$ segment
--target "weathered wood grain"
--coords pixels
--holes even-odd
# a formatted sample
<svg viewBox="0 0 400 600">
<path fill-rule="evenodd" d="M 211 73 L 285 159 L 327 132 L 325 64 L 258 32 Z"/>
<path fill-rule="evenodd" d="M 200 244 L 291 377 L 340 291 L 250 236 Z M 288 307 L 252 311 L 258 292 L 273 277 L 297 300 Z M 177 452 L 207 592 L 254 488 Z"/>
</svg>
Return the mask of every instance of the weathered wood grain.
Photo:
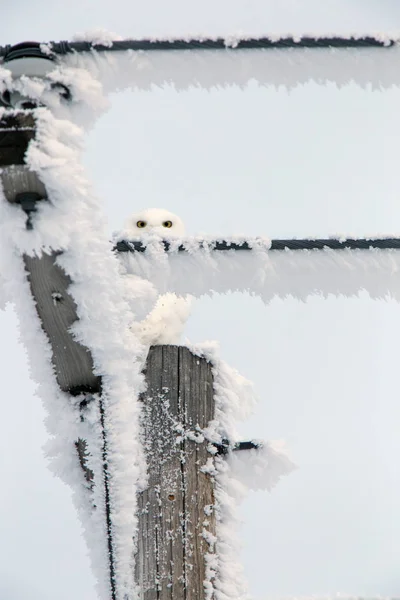
<svg viewBox="0 0 400 600">
<path fill-rule="evenodd" d="M 212 512 L 214 501 L 213 491 L 209 476 L 200 471 L 200 466 L 205 465 L 210 455 L 207 450 L 207 443 L 198 443 L 187 438 L 184 443 L 185 459 L 183 466 L 183 474 L 185 485 L 185 503 L 190 509 L 186 511 L 185 528 L 186 595 L 186 600 L 198 600 L 200 590 L 202 591 L 205 578 L 205 562 L 204 558 L 209 548 L 207 543 L 203 536 L 203 530 L 209 531 L 215 536 L 215 518 Z M 193 432 L 206 428 L 214 416 L 213 393 L 213 382 L 210 364 L 189 352 L 187 348 L 179 347 L 179 389 L 185 420 L 185 427 Z"/>
<path fill-rule="evenodd" d="M 100 391 L 100 377 L 93 374 L 93 362 L 90 352 L 73 338 L 70 328 L 77 319 L 76 304 L 68 292 L 68 288 L 71 283 L 70 279 L 56 262 L 58 253 L 50 254 L 42 253 L 41 257 L 24 255 L 24 261 L 32 293 L 36 303 L 36 308 L 43 328 L 50 342 L 52 349 L 52 359 L 58 384 L 63 391 L 75 394 L 83 392 L 95 393 Z"/>
<path fill-rule="evenodd" d="M 140 591 L 140 600 L 176 600 L 204 598 L 205 558 L 208 546 L 203 536 L 203 528 L 215 535 L 215 518 L 208 508 L 214 504 L 212 482 L 209 476 L 201 472 L 201 468 L 210 456 L 207 450 L 207 442 L 200 437 L 195 442 L 192 438 L 208 425 L 214 414 L 211 365 L 204 360 L 191 354 L 187 348 L 175 346 L 155 346 L 150 349 L 146 369 L 147 390 L 143 396 L 143 416 L 142 435 L 146 453 L 149 479 L 147 489 L 139 495 L 139 528 L 137 541 L 136 578 Z"/>
</svg>

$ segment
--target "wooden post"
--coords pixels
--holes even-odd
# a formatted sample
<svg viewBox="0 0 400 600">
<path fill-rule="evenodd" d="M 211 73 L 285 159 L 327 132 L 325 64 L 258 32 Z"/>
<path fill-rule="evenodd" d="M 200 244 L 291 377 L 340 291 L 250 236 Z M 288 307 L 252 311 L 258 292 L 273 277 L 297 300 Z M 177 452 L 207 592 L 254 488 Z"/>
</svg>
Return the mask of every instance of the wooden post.
<svg viewBox="0 0 400 600">
<path fill-rule="evenodd" d="M 140 600 L 200 600 L 204 599 L 205 557 L 210 548 L 204 537 L 204 530 L 215 535 L 214 497 L 211 477 L 201 471 L 211 455 L 207 450 L 208 443 L 201 435 L 201 430 L 208 426 L 214 415 L 212 366 L 204 359 L 195 356 L 186 347 L 172 346 L 155 346 L 150 349 L 147 361 L 146 371 L 147 389 L 141 399 L 144 405 L 142 432 L 148 467 L 148 488 L 139 495 L 139 523 L 136 565 L 136 578 L 140 591 Z"/>
</svg>

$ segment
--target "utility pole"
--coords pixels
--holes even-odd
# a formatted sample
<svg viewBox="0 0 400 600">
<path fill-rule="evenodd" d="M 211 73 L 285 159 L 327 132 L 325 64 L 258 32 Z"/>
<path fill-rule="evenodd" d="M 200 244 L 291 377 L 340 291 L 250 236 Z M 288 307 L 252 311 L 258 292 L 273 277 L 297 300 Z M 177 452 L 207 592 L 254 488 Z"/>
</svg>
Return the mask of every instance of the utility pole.
<svg viewBox="0 0 400 600">
<path fill-rule="evenodd" d="M 101 378 L 93 373 L 93 362 L 91 354 L 88 349 L 76 341 L 69 328 L 77 321 L 77 307 L 68 290 L 72 280 L 56 262 L 60 252 L 44 253 L 39 256 L 31 256 L 25 253 L 22 258 L 40 323 L 50 343 L 55 376 L 60 389 L 74 397 L 83 398 L 80 408 L 84 409 L 87 404 L 93 400 L 99 403 L 99 409 L 101 417 L 104 491 L 110 590 L 112 600 L 116 600 L 116 587 L 114 575 L 114 562 L 109 501 L 110 494 L 107 464 L 107 442 L 104 424 L 104 412 L 101 394 Z M 33 229 L 31 218 L 38 202 L 49 201 L 46 189 L 36 173 L 30 170 L 25 163 L 25 155 L 30 141 L 35 138 L 36 128 L 34 114 L 30 109 L 17 112 L 6 113 L 0 120 L 0 178 L 6 200 L 13 204 L 19 204 L 26 214 L 26 229 Z M 93 485 L 93 474 L 87 465 L 88 448 L 85 440 L 79 439 L 75 442 L 77 457 L 82 468 L 85 479 L 89 486 Z M 84 420 L 84 410 L 81 411 L 81 420 Z"/>
</svg>

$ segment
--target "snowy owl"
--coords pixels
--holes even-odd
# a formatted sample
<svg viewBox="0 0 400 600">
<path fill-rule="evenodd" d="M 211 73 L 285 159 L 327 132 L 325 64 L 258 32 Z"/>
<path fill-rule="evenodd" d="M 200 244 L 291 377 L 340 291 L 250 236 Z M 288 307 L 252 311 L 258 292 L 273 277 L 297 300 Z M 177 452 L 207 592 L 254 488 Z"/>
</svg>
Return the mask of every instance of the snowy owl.
<svg viewBox="0 0 400 600">
<path fill-rule="evenodd" d="M 127 239 L 142 239 L 148 235 L 156 234 L 165 239 L 176 237 L 183 237 L 185 234 L 185 228 L 182 220 L 176 215 L 164 209 L 152 208 L 133 214 L 126 223 L 125 231 L 129 238 Z"/>
<path fill-rule="evenodd" d="M 160 344 L 178 344 L 185 324 L 189 316 L 192 298 L 188 295 L 183 297 L 170 292 L 159 296 L 153 309 L 142 321 L 134 323 L 131 328 L 145 346 Z M 164 239 L 178 238 L 185 236 L 185 228 L 182 220 L 176 215 L 164 209 L 151 208 L 141 211 L 130 216 L 125 225 L 124 232 L 127 240 L 145 240 L 147 236 L 157 235 Z"/>
</svg>

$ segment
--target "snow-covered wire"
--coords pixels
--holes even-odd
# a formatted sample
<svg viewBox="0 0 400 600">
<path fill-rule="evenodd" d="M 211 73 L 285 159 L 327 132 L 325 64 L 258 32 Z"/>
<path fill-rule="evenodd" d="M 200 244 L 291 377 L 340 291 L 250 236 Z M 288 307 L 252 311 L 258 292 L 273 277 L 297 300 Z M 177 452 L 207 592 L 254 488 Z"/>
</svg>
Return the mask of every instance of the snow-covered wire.
<svg viewBox="0 0 400 600">
<path fill-rule="evenodd" d="M 171 39 L 163 39 L 113 40 L 106 43 L 95 43 L 91 41 L 69 41 L 51 42 L 47 44 L 53 53 L 58 54 L 89 52 L 93 50 L 100 51 L 119 51 L 132 50 L 136 51 L 161 50 L 182 50 L 205 49 L 203 50 L 248 49 L 299 48 L 338 48 L 389 47 L 395 45 L 398 40 L 372 35 L 353 36 L 312 37 L 308 36 L 299 38 L 282 36 L 268 36 L 256 38 L 234 36 L 227 38 Z M 0 48 L 0 57 L 5 57 L 17 47 L 7 45 Z"/>
<path fill-rule="evenodd" d="M 146 252 L 125 251 L 118 253 L 121 263 L 128 274 L 150 280 L 159 293 L 171 292 L 181 295 L 190 294 L 196 297 L 238 291 L 243 291 L 259 296 L 266 304 L 274 297 L 285 298 L 289 296 L 304 300 L 311 295 L 357 296 L 361 290 L 366 290 L 372 298 L 384 298 L 389 295 L 400 301 L 400 282 L 398 276 L 400 268 L 400 252 L 394 248 L 371 247 L 373 241 L 367 249 L 352 249 L 346 246 L 339 250 L 325 247 L 321 249 L 282 248 L 283 251 L 271 251 L 271 240 L 260 238 L 250 240 L 240 236 L 223 241 L 229 245 L 215 252 L 216 241 L 196 238 L 178 239 L 170 243 L 167 253 L 162 238 L 154 239 L 147 243 Z M 246 248 L 245 244 L 251 245 L 251 251 L 237 251 L 232 248 Z"/>
<path fill-rule="evenodd" d="M 348 249 L 359 250 L 376 248 L 379 249 L 400 249 L 400 238 L 389 238 L 367 238 L 351 239 L 353 238 L 339 239 L 330 238 L 324 239 L 278 239 L 264 242 L 266 250 L 322 250 L 328 248 L 334 250 Z M 221 240 L 198 242 L 199 249 L 206 247 L 211 250 L 221 251 L 228 250 L 252 250 L 254 246 L 260 240 L 245 240 L 238 242 L 226 240 Z M 146 252 L 146 244 L 140 241 L 121 240 L 116 243 L 115 250 L 119 252 Z M 189 251 L 193 246 L 186 246 L 184 243 L 178 246 L 177 251 L 180 252 Z M 163 243 L 166 253 L 172 248 L 170 243 L 165 239 Z"/>
</svg>

